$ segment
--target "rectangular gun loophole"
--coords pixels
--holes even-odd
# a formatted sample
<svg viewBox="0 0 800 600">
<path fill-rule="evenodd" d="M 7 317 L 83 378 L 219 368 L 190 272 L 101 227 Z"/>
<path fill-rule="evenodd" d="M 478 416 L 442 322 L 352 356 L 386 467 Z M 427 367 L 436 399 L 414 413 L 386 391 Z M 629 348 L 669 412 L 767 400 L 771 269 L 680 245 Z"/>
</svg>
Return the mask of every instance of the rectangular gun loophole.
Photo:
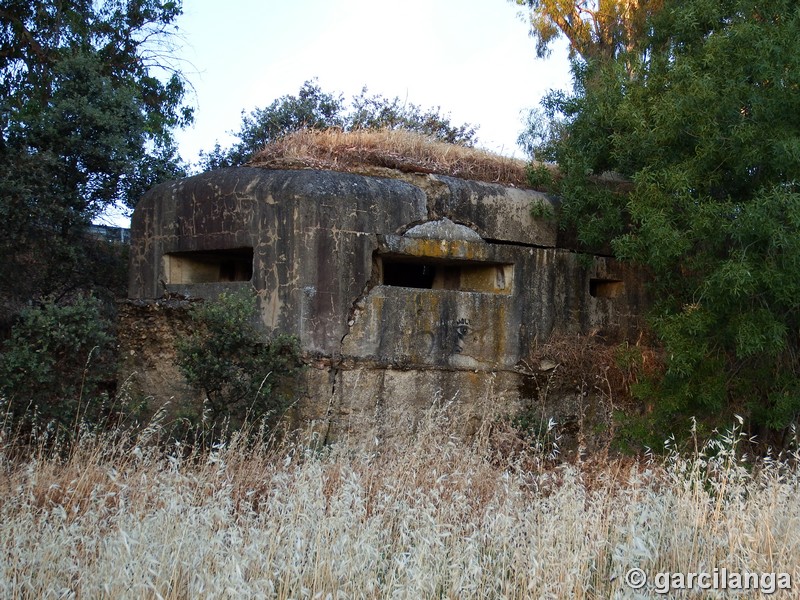
<svg viewBox="0 0 800 600">
<path fill-rule="evenodd" d="M 420 289 L 447 290 L 508 294 L 512 293 L 513 279 L 513 264 L 504 264 L 462 261 L 442 261 L 413 258 L 383 256 L 381 262 L 381 283 L 384 285 Z"/>
<path fill-rule="evenodd" d="M 231 249 L 177 252 L 169 253 L 164 255 L 164 270 L 166 283 L 173 284 L 220 283 L 229 282 L 244 282 L 252 280 L 253 270 L 253 249 L 249 247 Z"/>
<path fill-rule="evenodd" d="M 591 278 L 589 284 L 589 288 L 590 296 L 598 298 L 617 298 L 624 294 L 624 284 L 623 280 Z"/>
</svg>

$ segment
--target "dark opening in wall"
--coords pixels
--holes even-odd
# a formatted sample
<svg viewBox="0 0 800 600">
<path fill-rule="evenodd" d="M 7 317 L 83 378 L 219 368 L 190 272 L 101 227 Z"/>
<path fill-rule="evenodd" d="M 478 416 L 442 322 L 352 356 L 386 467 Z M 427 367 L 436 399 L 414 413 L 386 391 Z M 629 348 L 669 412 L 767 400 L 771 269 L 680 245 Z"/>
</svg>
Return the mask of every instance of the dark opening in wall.
<svg viewBox="0 0 800 600">
<path fill-rule="evenodd" d="M 616 298 L 620 296 L 624 293 L 624 282 L 620 280 L 604 279 L 590 279 L 589 289 L 591 297 L 604 298 Z"/>
<path fill-rule="evenodd" d="M 425 289 L 432 289 L 435 275 L 435 269 L 432 265 L 409 262 L 391 262 L 383 261 L 383 284 L 391 286 L 405 287 Z"/>
<path fill-rule="evenodd" d="M 513 279 L 513 265 L 507 264 L 459 262 L 444 262 L 421 258 L 391 257 L 383 257 L 381 261 L 382 283 L 384 285 L 423 289 L 434 289 L 511 294 Z"/>
<path fill-rule="evenodd" d="M 230 282 L 243 282 L 248 281 L 252 278 L 253 270 L 253 248 L 236 248 L 223 250 L 180 252 L 164 254 L 164 270 L 167 284 L 184 284 Z"/>
</svg>

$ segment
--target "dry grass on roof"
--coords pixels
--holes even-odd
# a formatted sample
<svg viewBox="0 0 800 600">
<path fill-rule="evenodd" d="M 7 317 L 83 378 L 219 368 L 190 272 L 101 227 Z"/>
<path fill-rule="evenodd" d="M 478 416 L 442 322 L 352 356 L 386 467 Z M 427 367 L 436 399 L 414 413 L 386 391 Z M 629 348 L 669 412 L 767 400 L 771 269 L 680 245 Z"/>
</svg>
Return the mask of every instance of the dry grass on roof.
<svg viewBox="0 0 800 600">
<path fill-rule="evenodd" d="M 277 169 L 297 169 L 308 168 L 372 174 L 374 168 L 391 169 L 407 173 L 437 174 L 518 187 L 530 187 L 527 178 L 528 163 L 522 160 L 505 157 L 483 150 L 440 142 L 423 135 L 403 130 L 363 130 L 347 132 L 331 129 L 323 131 L 302 129 L 268 145 L 252 159 L 250 166 Z"/>
</svg>

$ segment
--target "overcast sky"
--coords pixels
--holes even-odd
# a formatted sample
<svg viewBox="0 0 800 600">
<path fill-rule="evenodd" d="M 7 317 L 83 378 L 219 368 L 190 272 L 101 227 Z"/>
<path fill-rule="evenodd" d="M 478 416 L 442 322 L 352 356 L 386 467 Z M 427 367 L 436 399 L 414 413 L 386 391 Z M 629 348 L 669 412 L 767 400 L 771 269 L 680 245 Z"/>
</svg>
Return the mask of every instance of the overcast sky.
<svg viewBox="0 0 800 600">
<path fill-rule="evenodd" d="M 342 92 L 348 100 L 366 85 L 370 93 L 405 99 L 425 108 L 439 106 L 457 124 L 468 122 L 478 126 L 479 146 L 501 153 L 523 157 L 516 143 L 524 115 L 551 88 L 569 89 L 570 79 L 564 44 L 547 61 L 537 60 L 527 26 L 519 16 L 520 7 L 505 0 L 406 0 L 402 2 L 383 2 L 376 0 L 227 0 L 184 0 L 184 13 L 178 22 L 181 33 L 180 66 L 195 89 L 189 100 L 196 108 L 194 125 L 176 135 L 182 159 L 195 163 L 199 150 L 210 150 L 218 140 L 225 147 L 233 140 L 229 132 L 239 130 L 242 112 L 266 106 L 280 96 L 297 93 L 304 81 L 315 78 L 325 92 Z"/>
</svg>

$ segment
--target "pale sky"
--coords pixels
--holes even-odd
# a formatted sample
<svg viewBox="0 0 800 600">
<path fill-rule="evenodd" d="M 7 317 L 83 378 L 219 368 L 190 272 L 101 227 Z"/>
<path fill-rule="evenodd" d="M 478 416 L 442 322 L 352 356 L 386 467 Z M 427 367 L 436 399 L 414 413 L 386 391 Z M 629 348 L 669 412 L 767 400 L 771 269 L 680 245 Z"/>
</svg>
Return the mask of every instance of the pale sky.
<svg viewBox="0 0 800 600">
<path fill-rule="evenodd" d="M 389 98 L 398 96 L 424 108 L 439 106 L 457 125 L 466 122 L 477 125 L 479 146 L 508 155 L 524 157 L 516 143 L 524 115 L 550 89 L 570 89 L 570 78 L 565 44 L 558 47 L 548 61 L 536 60 L 534 44 L 517 6 L 505 0 L 407 0 L 401 3 L 370 0 L 231 0 L 224 3 L 208 0 L 184 0 L 184 13 L 178 22 L 182 38 L 181 68 L 195 89 L 188 101 L 196 107 L 194 126 L 176 134 L 181 156 L 186 162 L 196 162 L 199 150 L 210 150 L 218 140 L 225 148 L 233 139 L 228 133 L 239 129 L 242 110 L 249 112 L 287 94 L 296 95 L 303 82 L 316 77 L 323 91 L 344 94 L 346 101 L 367 85 L 370 94 L 381 94 Z"/>
<path fill-rule="evenodd" d="M 506 0 L 407 0 L 401 3 L 370 0 L 232 0 L 223 4 L 206 0 L 186 0 L 179 25 L 184 37 L 183 55 L 193 66 L 186 70 L 196 90 L 196 124 L 177 136 L 184 160 L 195 160 L 198 150 L 212 148 L 216 140 L 227 146 L 229 131 L 239 129 L 242 109 L 248 112 L 286 94 L 296 94 L 304 81 L 316 77 L 323 91 L 343 93 L 348 99 L 366 85 L 371 93 L 400 97 L 423 107 L 440 106 L 456 123 L 467 122 L 479 125 L 478 136 L 482 146 L 508 154 L 521 155 L 515 140 L 522 127 L 522 111 L 536 105 L 548 88 L 569 88 L 569 70 L 563 45 L 548 62 L 537 60 L 527 26 L 518 16 L 520 8 Z"/>
</svg>

